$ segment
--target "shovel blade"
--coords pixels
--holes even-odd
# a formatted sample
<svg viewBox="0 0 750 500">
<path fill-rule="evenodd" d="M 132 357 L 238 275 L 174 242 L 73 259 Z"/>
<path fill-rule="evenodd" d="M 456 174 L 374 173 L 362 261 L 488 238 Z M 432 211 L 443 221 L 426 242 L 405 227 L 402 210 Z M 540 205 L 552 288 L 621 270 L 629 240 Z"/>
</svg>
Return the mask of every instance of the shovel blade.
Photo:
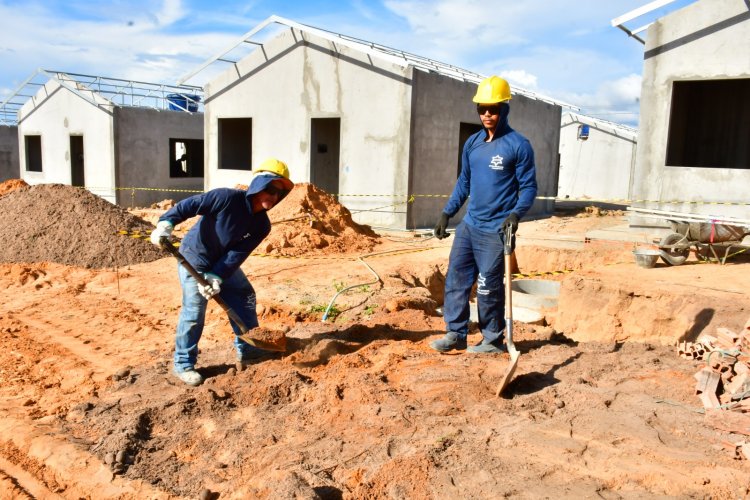
<svg viewBox="0 0 750 500">
<path fill-rule="evenodd" d="M 510 357 L 510 364 L 506 371 L 497 388 L 496 395 L 499 398 L 502 392 L 506 387 L 512 378 L 516 369 L 520 355 L 520 352 L 514 349 L 509 351 Z"/>
<path fill-rule="evenodd" d="M 241 339 L 250 345 L 261 349 L 278 352 L 286 352 L 286 337 L 281 337 L 275 342 L 271 342 L 258 339 L 254 338 L 250 336 L 250 332 L 244 334 L 239 336 L 240 340 Z"/>
</svg>

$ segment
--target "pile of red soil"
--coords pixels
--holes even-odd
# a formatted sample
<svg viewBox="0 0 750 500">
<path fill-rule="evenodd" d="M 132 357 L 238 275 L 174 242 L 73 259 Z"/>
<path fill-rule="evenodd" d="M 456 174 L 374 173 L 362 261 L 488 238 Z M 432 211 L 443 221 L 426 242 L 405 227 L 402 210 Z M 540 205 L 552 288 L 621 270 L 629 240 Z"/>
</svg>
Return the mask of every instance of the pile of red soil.
<svg viewBox="0 0 750 500">
<path fill-rule="evenodd" d="M 283 256 L 297 256 L 310 253 L 319 254 L 348 253 L 368 253 L 378 243 L 379 237 L 369 226 L 361 225 L 353 221 L 350 211 L 329 194 L 310 183 L 298 183 L 286 198 L 268 213 L 273 224 L 271 233 L 261 244 L 255 252 Z"/>
<path fill-rule="evenodd" d="M 154 261 L 167 255 L 149 242 L 148 236 L 153 229 L 152 225 L 82 188 L 55 184 L 42 184 L 15 189 L 0 198 L 0 261 L 5 263 L 22 262 L 51 262 L 88 268 L 107 268 Z M 140 234 L 141 238 L 123 235 L 119 233 Z"/>
<path fill-rule="evenodd" d="M 28 186 L 28 183 L 21 179 L 10 179 L 1 183 L 0 184 L 0 196 L 4 195 L 15 190 Z"/>
</svg>

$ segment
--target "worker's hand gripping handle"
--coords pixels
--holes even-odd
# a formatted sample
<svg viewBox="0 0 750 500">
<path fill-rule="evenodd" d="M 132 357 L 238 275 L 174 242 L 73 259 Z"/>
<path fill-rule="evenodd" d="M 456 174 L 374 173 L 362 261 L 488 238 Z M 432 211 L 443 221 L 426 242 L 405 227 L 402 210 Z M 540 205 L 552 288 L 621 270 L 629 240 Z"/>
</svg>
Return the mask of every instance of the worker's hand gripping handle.
<svg viewBox="0 0 750 500">
<path fill-rule="evenodd" d="M 512 228 L 509 224 L 505 229 L 504 246 L 504 255 L 511 255 L 513 252 L 513 240 L 514 236 Z"/>
<path fill-rule="evenodd" d="M 167 237 L 161 237 L 159 241 L 162 248 L 174 256 L 195 280 L 202 286 L 210 286 L 209 282 L 187 262 L 185 258 L 172 244 Z"/>
</svg>

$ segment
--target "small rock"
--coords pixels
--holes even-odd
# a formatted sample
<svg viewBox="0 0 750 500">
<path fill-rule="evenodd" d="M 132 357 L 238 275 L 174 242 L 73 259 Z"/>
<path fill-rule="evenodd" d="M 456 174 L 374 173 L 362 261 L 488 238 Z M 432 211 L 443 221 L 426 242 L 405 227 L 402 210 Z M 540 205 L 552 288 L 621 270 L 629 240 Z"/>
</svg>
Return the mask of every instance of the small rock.
<svg viewBox="0 0 750 500">
<path fill-rule="evenodd" d="M 130 374 L 131 368 L 129 367 L 124 367 L 116 372 L 112 377 L 116 380 L 120 380 L 125 378 Z"/>
<path fill-rule="evenodd" d="M 109 452 L 105 454 L 104 459 L 105 464 L 110 465 L 114 463 L 115 461 L 115 453 L 113 452 Z"/>
<path fill-rule="evenodd" d="M 237 372 L 236 368 L 232 367 L 227 370 L 227 375 L 230 376 L 235 376 Z"/>
<path fill-rule="evenodd" d="M 126 452 L 125 450 L 121 450 L 117 452 L 115 459 L 117 463 L 124 464 L 126 460 L 127 456 Z"/>
<path fill-rule="evenodd" d="M 555 401 L 556 406 L 559 408 L 563 408 L 565 407 L 565 403 L 563 400 L 559 400 L 559 399 Z"/>
<path fill-rule="evenodd" d="M 208 489 L 203 489 L 199 494 L 198 498 L 200 499 L 198 500 L 210 500 L 212 497 L 212 492 Z"/>
</svg>

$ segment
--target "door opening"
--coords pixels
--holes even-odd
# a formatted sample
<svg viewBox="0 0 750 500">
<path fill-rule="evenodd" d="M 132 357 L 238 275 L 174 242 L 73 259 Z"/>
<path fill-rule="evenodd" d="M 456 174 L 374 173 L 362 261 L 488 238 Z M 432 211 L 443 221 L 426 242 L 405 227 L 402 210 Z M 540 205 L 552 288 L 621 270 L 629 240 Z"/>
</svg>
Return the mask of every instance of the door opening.
<svg viewBox="0 0 750 500">
<path fill-rule="evenodd" d="M 312 118 L 311 124 L 310 171 L 310 182 L 330 194 L 339 194 L 339 167 L 340 145 L 340 118 Z"/>
<path fill-rule="evenodd" d="M 71 186 L 83 187 L 85 186 L 84 165 L 84 149 L 83 136 L 78 136 L 70 135 L 70 154 L 71 176 Z"/>
</svg>

